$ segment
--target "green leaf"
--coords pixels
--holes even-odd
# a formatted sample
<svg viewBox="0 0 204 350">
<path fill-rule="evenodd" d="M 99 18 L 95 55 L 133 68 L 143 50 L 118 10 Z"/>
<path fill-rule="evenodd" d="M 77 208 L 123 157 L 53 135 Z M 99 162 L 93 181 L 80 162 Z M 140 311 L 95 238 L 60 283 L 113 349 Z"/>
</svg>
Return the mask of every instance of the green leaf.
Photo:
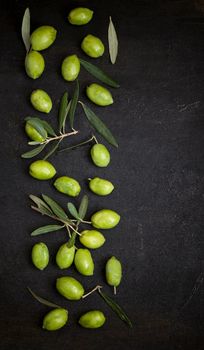
<svg viewBox="0 0 204 350">
<path fill-rule="evenodd" d="M 76 108 L 79 96 L 79 84 L 77 79 L 76 83 L 76 87 L 74 93 L 73 99 L 71 101 L 70 110 L 69 108 L 69 113 L 70 125 L 73 130 L 74 126 L 74 120 Z"/>
<path fill-rule="evenodd" d="M 132 323 L 123 309 L 111 298 L 106 294 L 99 289 L 98 290 L 98 291 L 100 295 L 111 309 L 116 313 L 121 320 L 128 324 L 129 327 L 132 328 Z"/>
<path fill-rule="evenodd" d="M 36 204 L 39 209 L 43 209 L 42 208 L 46 210 L 47 212 L 47 214 L 53 215 L 53 213 L 51 209 L 49 207 L 42 199 L 38 197 L 33 195 L 29 195 L 29 198 Z"/>
<path fill-rule="evenodd" d="M 82 221 L 84 219 L 87 212 L 88 206 L 88 196 L 86 195 L 84 195 L 81 201 L 79 208 L 79 216 Z"/>
<path fill-rule="evenodd" d="M 118 53 L 118 41 L 116 31 L 113 23 L 111 17 L 109 19 L 108 36 L 109 51 L 111 63 L 113 64 L 117 61 L 116 60 Z"/>
<path fill-rule="evenodd" d="M 82 59 L 80 59 L 80 62 L 83 67 L 91 74 L 102 82 L 112 87 L 117 88 L 121 86 L 116 82 L 113 80 L 106 74 L 100 69 L 96 66 Z"/>
<path fill-rule="evenodd" d="M 36 300 L 44 305 L 54 308 L 60 308 L 62 307 L 54 303 L 50 302 L 47 300 L 41 297 L 36 294 L 28 287 L 27 288 L 28 290 L 31 294 Z"/>
<path fill-rule="evenodd" d="M 42 125 L 49 135 L 54 136 L 56 136 L 56 134 L 51 125 L 46 121 L 39 119 L 38 119 L 41 123 Z"/>
<path fill-rule="evenodd" d="M 85 103 L 80 102 L 82 106 L 86 116 L 90 124 L 95 128 L 97 132 L 103 136 L 109 143 L 116 147 L 118 147 L 117 141 L 116 140 L 109 129 L 107 127 L 97 115 L 88 107 L 84 104 Z"/>
<path fill-rule="evenodd" d="M 45 226 L 39 227 L 39 228 L 33 231 L 32 230 L 31 236 L 35 236 L 43 234 L 50 232 L 57 231 L 65 227 L 66 226 L 56 225 L 47 225 Z"/>
<path fill-rule="evenodd" d="M 68 110 L 67 112 L 68 100 L 68 94 L 69 93 L 65 92 L 62 97 L 60 102 L 59 113 L 59 131 L 62 131 L 62 128 L 65 120 L 67 116 Z"/>
<path fill-rule="evenodd" d="M 70 213 L 74 218 L 79 219 L 80 219 L 79 214 L 75 206 L 70 202 L 66 204 L 68 205 L 67 206 Z"/>
<path fill-rule="evenodd" d="M 21 32 L 23 41 L 27 52 L 29 52 L 30 46 L 30 12 L 29 8 L 26 8 L 23 18 L 22 23 Z"/>
<path fill-rule="evenodd" d="M 41 120 L 38 118 L 28 117 L 24 119 L 32 126 L 33 127 L 34 127 L 43 138 L 46 139 L 47 135 L 47 133 L 43 125 Z"/>
<path fill-rule="evenodd" d="M 65 221 L 69 220 L 68 219 L 68 217 L 65 212 L 54 200 L 47 196 L 43 194 L 42 195 L 42 196 L 44 200 L 50 207 L 55 215 L 59 218 Z"/>
<path fill-rule="evenodd" d="M 84 145 L 89 144 L 94 140 L 93 136 L 92 138 L 78 144 L 68 147 L 61 149 L 58 151 L 59 153 L 65 151 L 72 150 L 80 147 Z"/>
<path fill-rule="evenodd" d="M 62 140 L 61 138 L 60 140 L 56 141 L 53 146 L 47 154 L 43 159 L 45 160 L 49 158 L 57 149 L 58 148 L 60 143 Z"/>
<path fill-rule="evenodd" d="M 35 148 L 32 150 L 21 155 L 22 158 L 31 158 L 37 155 L 45 148 L 46 144 L 44 144 L 40 145 L 41 146 Z"/>
<path fill-rule="evenodd" d="M 63 127 L 63 133 L 65 133 L 65 127 L 67 116 L 69 113 L 69 112 L 71 105 L 72 100 L 70 100 L 67 106 L 66 113 L 66 117 L 64 118 Z"/>
<path fill-rule="evenodd" d="M 73 232 L 72 235 L 67 244 L 67 247 L 70 248 L 73 246 L 74 246 L 76 238 L 76 234 L 77 236 L 76 232 Z"/>
<path fill-rule="evenodd" d="M 41 143 L 42 142 L 34 141 L 30 141 L 29 140 L 28 145 L 40 145 Z"/>
</svg>

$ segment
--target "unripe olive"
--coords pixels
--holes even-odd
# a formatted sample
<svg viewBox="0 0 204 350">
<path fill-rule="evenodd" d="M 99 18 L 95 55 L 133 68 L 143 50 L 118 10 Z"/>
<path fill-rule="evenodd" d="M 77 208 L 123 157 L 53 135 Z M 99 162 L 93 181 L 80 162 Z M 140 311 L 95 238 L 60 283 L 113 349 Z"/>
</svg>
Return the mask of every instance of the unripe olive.
<svg viewBox="0 0 204 350">
<path fill-rule="evenodd" d="M 104 50 L 104 46 L 101 40 L 97 37 L 90 34 L 89 33 L 83 40 L 81 44 L 81 47 L 84 52 L 89 56 L 93 58 L 97 58 L 103 55 L 105 48 Z"/>
<path fill-rule="evenodd" d="M 39 180 L 47 180 L 53 178 L 56 173 L 56 171 L 53 165 L 49 162 L 45 160 L 37 160 L 30 164 L 29 169 L 29 174 L 33 177 Z"/>
<path fill-rule="evenodd" d="M 40 270 L 42 270 L 46 268 L 49 262 L 49 252 L 48 248 L 45 243 L 40 242 L 35 244 L 32 249 L 32 261 L 36 268 L 37 268 Z"/>
<path fill-rule="evenodd" d="M 119 223 L 120 219 L 120 215 L 115 212 L 115 211 L 107 209 L 103 209 L 99 211 L 92 215 L 91 220 L 92 224 L 95 228 L 102 229 L 109 229 L 113 228 Z"/>
<path fill-rule="evenodd" d="M 74 278 L 69 276 L 65 276 L 57 279 L 56 283 L 56 287 L 59 293 L 67 299 L 70 300 L 80 300 L 84 293 L 84 289 L 80 282 L 79 282 Z"/>
<path fill-rule="evenodd" d="M 73 81 L 78 77 L 80 70 L 80 62 L 77 56 L 78 55 L 71 55 L 69 56 L 68 56 L 63 60 L 61 68 L 61 72 L 63 77 L 66 81 Z"/>
<path fill-rule="evenodd" d="M 90 22 L 93 16 L 93 11 L 87 8 L 79 7 L 77 8 L 73 8 L 75 9 L 71 10 L 68 16 L 68 20 L 71 24 L 76 25 L 84 25 Z"/>
<path fill-rule="evenodd" d="M 60 269 L 64 269 L 68 268 L 72 265 L 74 258 L 75 251 L 75 247 L 73 246 L 69 248 L 67 247 L 67 243 L 61 245 L 56 255 L 56 262 L 58 266 Z"/>
<path fill-rule="evenodd" d="M 92 310 L 94 311 L 90 311 L 84 314 L 80 317 L 79 321 L 78 321 L 81 326 L 85 328 L 89 328 L 93 329 L 101 327 L 105 323 L 106 319 L 103 313 L 104 312 L 102 312 L 98 310 Z"/>
<path fill-rule="evenodd" d="M 107 89 L 100 85 L 95 83 L 93 83 L 86 88 L 86 93 L 88 97 L 91 101 L 97 105 L 102 106 L 107 106 L 113 104 L 113 99 L 111 94 L 108 89 Z"/>
<path fill-rule="evenodd" d="M 93 275 L 94 271 L 94 264 L 90 251 L 87 249 L 80 249 L 82 248 L 78 249 L 75 255 L 74 262 L 75 266 L 79 273 L 83 274 L 81 275 L 89 276 Z"/>
<path fill-rule="evenodd" d="M 109 181 L 101 178 L 96 177 L 92 179 L 91 179 L 89 183 L 89 187 L 91 191 L 98 195 L 103 196 L 109 195 L 113 190 L 114 189 L 114 185 Z"/>
<path fill-rule="evenodd" d="M 92 230 L 85 230 L 81 232 L 80 241 L 85 247 L 92 249 L 96 249 L 102 246 L 105 242 L 105 238 L 102 233 L 98 232 L 100 231 Z"/>
<path fill-rule="evenodd" d="M 45 139 L 34 127 L 29 124 L 29 122 L 26 122 L 25 127 L 25 131 L 27 135 L 28 135 L 31 140 L 39 142 L 43 142 Z M 47 133 L 45 130 L 46 136 L 47 138 Z"/>
<path fill-rule="evenodd" d="M 57 178 L 54 183 L 55 188 L 60 192 L 70 196 L 73 197 L 74 197 L 78 196 L 81 190 L 80 183 L 79 185 L 78 181 L 70 177 L 64 176 Z"/>
<path fill-rule="evenodd" d="M 43 324 L 42 328 L 49 331 L 53 331 L 57 330 L 61 328 L 67 323 L 68 319 L 68 311 L 65 309 L 61 308 L 57 308 L 53 310 L 46 314 L 43 320 Z"/>
<path fill-rule="evenodd" d="M 35 79 L 39 78 L 42 74 L 44 70 L 45 66 L 44 58 L 43 57 L 39 52 L 35 51 L 31 51 L 26 55 L 25 62 L 25 66 L 26 72 L 29 77 L 33 79 Z"/>
<path fill-rule="evenodd" d="M 30 98 L 31 103 L 35 109 L 41 112 L 48 113 L 51 111 L 52 107 L 52 101 L 50 97 L 44 90 L 39 89 L 32 91 Z"/>
<path fill-rule="evenodd" d="M 30 39 L 31 45 L 33 50 L 40 51 L 46 49 L 50 46 L 52 45 L 56 38 L 57 31 L 54 27 L 50 26 L 41 26 L 35 30 L 31 35 Z"/>
<path fill-rule="evenodd" d="M 122 267 L 120 262 L 117 258 L 113 256 L 107 261 L 105 269 L 106 275 L 106 279 L 107 283 L 111 286 L 117 287 L 120 284 L 122 276 Z"/>
<path fill-rule="evenodd" d="M 91 157 L 94 164 L 99 167 L 107 167 L 110 161 L 110 154 L 107 148 L 102 144 L 98 144 L 100 143 L 93 145 L 91 149 Z"/>
</svg>

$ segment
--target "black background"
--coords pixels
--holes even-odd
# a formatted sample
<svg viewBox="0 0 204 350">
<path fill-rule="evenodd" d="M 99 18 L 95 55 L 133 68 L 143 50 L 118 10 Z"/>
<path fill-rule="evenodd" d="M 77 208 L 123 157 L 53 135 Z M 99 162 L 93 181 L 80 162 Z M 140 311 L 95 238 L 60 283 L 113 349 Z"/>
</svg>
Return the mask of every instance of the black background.
<svg viewBox="0 0 204 350">
<path fill-rule="evenodd" d="M 204 125 L 203 82 L 204 76 L 204 22 L 202 1 L 82 1 L 37 1 L 1 1 L 1 52 L 0 56 L 1 112 L 1 228 L 0 232 L 1 246 L 1 290 L 0 294 L 1 312 L 1 350 L 88 349 L 203 349 L 203 223 Z M 23 128 L 26 115 L 38 115 L 57 125 L 57 110 L 60 97 L 66 89 L 72 95 L 75 83 L 65 83 L 60 74 L 60 63 L 65 56 L 74 53 L 90 61 L 80 49 L 80 41 L 88 32 L 97 35 L 105 42 L 106 51 L 103 57 L 92 61 L 121 83 L 120 89 L 111 89 L 116 103 L 104 109 L 90 104 L 84 93 L 85 86 L 95 80 L 82 69 L 80 75 L 81 99 L 89 104 L 111 129 L 119 142 L 119 149 L 110 148 L 112 160 L 108 168 L 102 169 L 94 167 L 89 158 L 89 147 L 68 153 L 52 156 L 51 161 L 57 169 L 57 175 L 69 175 L 79 180 L 84 187 L 79 198 L 72 201 L 77 205 L 85 192 L 89 195 L 90 205 L 87 218 L 96 210 L 106 207 L 116 210 L 121 214 L 121 224 L 111 232 L 105 232 L 107 243 L 99 250 L 92 253 L 95 261 L 95 275 L 89 278 L 81 276 L 73 269 L 61 272 L 54 263 L 55 253 L 66 237 L 63 232 L 49 234 L 39 238 L 31 238 L 29 234 L 32 229 L 51 222 L 30 210 L 28 194 L 48 194 L 65 206 L 68 199 L 53 188 L 52 181 L 40 182 L 28 176 L 29 161 L 20 159 L 20 154 L 27 150 L 26 139 Z M 55 280 L 58 276 L 70 274 L 78 278 L 88 290 L 99 283 L 105 285 L 103 270 L 106 259 L 115 254 L 122 262 L 124 271 L 123 280 L 118 290 L 117 301 L 124 307 L 134 324 L 133 329 L 128 329 L 106 306 L 97 293 L 82 302 L 68 302 L 55 291 Z M 44 75 L 35 81 L 27 77 L 24 71 L 25 50 L 20 35 L 21 20 L 26 6 L 30 6 L 32 30 L 44 24 L 52 25 L 58 29 L 57 41 L 43 53 L 46 63 Z M 42 318 L 49 309 L 35 301 L 25 287 L 30 286 L 36 293 L 69 309 L 69 324 L 58 332 L 46 332 L 41 329 Z M 101 308 L 108 318 L 105 326 L 98 330 L 86 330 L 77 325 L 78 316 L 88 309 Z M 29 95 L 35 87 L 45 89 L 53 99 L 54 107 L 49 116 L 35 112 L 29 102 Z M 40 240 L 46 242 L 50 250 L 51 260 L 47 269 L 41 272 L 34 268 L 30 260 L 31 245 Z M 99 198 L 89 192 L 86 179 L 91 176 L 100 176 L 112 180 L 116 188 L 109 198 Z M 87 26 L 74 27 L 67 22 L 66 17 L 70 9 L 83 4 L 95 11 L 93 20 Z M 109 14 L 113 19 L 119 36 L 119 56 L 116 64 L 112 66 L 108 59 L 107 32 Z M 81 133 L 64 144 L 73 144 L 90 136 L 91 130 L 79 106 L 75 126 Z M 106 285 L 105 291 L 111 294 L 111 289 Z"/>
</svg>

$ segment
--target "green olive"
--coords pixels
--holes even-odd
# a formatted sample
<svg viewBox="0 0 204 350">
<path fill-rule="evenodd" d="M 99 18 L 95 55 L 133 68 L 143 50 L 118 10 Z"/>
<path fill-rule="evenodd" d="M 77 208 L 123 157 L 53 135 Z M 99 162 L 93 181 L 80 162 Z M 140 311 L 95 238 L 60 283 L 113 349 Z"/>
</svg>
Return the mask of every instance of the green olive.
<svg viewBox="0 0 204 350">
<path fill-rule="evenodd" d="M 107 283 L 111 286 L 117 287 L 120 283 L 122 278 L 122 267 L 120 262 L 117 258 L 113 256 L 107 261 L 105 270 L 106 274 L 106 279 Z"/>
<path fill-rule="evenodd" d="M 29 77 L 33 79 L 35 79 L 39 78 L 42 74 L 44 70 L 45 66 L 44 58 L 43 57 L 39 52 L 35 51 L 31 51 L 26 55 L 25 62 L 25 66 L 26 72 Z"/>
<path fill-rule="evenodd" d="M 47 180 L 53 178 L 56 173 L 56 171 L 53 165 L 49 162 L 45 160 L 37 160 L 30 164 L 29 169 L 29 174 L 33 177 L 39 180 Z"/>
<path fill-rule="evenodd" d="M 71 55 L 69 56 L 68 56 L 63 60 L 61 68 L 61 72 L 63 77 L 66 81 L 73 81 L 78 77 L 80 70 L 80 62 L 77 56 L 78 55 Z"/>
<path fill-rule="evenodd" d="M 43 324 L 42 328 L 49 331 L 53 331 L 57 330 L 61 328 L 67 323 L 68 319 L 68 311 L 65 309 L 61 308 L 57 308 L 53 310 L 46 314 L 43 320 Z"/>
<path fill-rule="evenodd" d="M 113 104 L 113 99 L 111 93 L 107 89 L 100 85 L 95 83 L 93 83 L 86 88 L 86 93 L 88 97 L 91 101 L 97 105 L 102 106 L 107 106 Z"/>
<path fill-rule="evenodd" d="M 92 224 L 95 228 L 102 229 L 109 229 L 113 228 L 119 223 L 120 219 L 120 215 L 115 212 L 115 211 L 107 209 L 103 209 L 99 211 L 92 215 L 91 220 Z"/>
<path fill-rule="evenodd" d="M 59 293 L 67 299 L 70 300 L 80 300 L 84 293 L 84 289 L 80 282 L 79 282 L 74 278 L 69 276 L 65 276 L 57 279 L 56 283 L 56 287 Z"/>
<path fill-rule="evenodd" d="M 87 8 L 79 7 L 77 8 L 73 8 L 75 9 L 71 10 L 68 16 L 68 20 L 71 24 L 76 25 L 84 25 L 90 22 L 93 16 L 93 11 Z"/>
<path fill-rule="evenodd" d="M 90 311 L 84 314 L 80 317 L 79 321 L 78 321 L 81 326 L 85 328 L 89 328 L 93 329 L 101 327 L 105 323 L 106 319 L 103 313 L 104 312 L 102 312 L 98 310 L 92 310 L 94 311 Z"/>
<path fill-rule="evenodd" d="M 102 144 L 99 144 L 99 143 L 92 146 L 91 151 L 91 157 L 94 164 L 99 167 L 107 167 L 110 162 L 110 154 L 107 148 Z"/>
<path fill-rule="evenodd" d="M 105 48 L 104 50 L 104 46 L 101 40 L 97 37 L 90 34 L 89 33 L 83 40 L 81 44 L 81 47 L 84 52 L 89 56 L 93 58 L 97 58 L 103 55 Z"/>
<path fill-rule="evenodd" d="M 60 269 L 64 269 L 69 268 L 72 264 L 74 259 L 75 251 L 75 247 L 73 246 L 69 248 L 67 247 L 67 243 L 61 245 L 56 255 L 56 262 L 58 266 Z"/>
<path fill-rule="evenodd" d="M 55 182 L 54 183 L 55 188 L 60 192 L 69 196 L 74 197 L 78 196 L 81 190 L 80 183 L 79 185 L 78 181 L 70 177 L 64 176 L 57 178 Z"/>
<path fill-rule="evenodd" d="M 56 38 L 57 32 L 57 31 L 54 27 L 50 26 L 41 26 L 35 30 L 32 34 L 30 38 L 31 45 L 33 50 L 40 51 L 46 49 L 50 46 L 52 45 Z"/>
<path fill-rule="evenodd" d="M 45 243 L 40 242 L 35 244 L 32 249 L 32 261 L 36 268 L 37 268 L 40 270 L 42 270 L 46 268 L 49 262 L 49 251 Z"/>
<path fill-rule="evenodd" d="M 52 107 L 52 101 L 50 97 L 44 90 L 39 89 L 32 91 L 30 98 L 31 103 L 35 109 L 41 112 L 48 113 L 51 111 Z"/>
<path fill-rule="evenodd" d="M 96 249 L 102 246 L 105 242 L 105 238 L 103 235 L 103 234 L 96 230 L 85 230 L 81 232 L 80 241 L 85 247 L 92 249 Z"/>
<path fill-rule="evenodd" d="M 81 275 L 89 276 L 93 275 L 94 271 L 94 264 L 90 251 L 87 249 L 80 249 L 82 248 L 78 249 L 75 255 L 74 262 L 75 266 L 79 273 L 83 274 Z"/>
<path fill-rule="evenodd" d="M 109 195 L 113 191 L 114 187 L 114 185 L 109 181 L 98 177 L 94 177 L 96 178 L 91 179 L 89 183 L 89 187 L 91 191 L 98 195 L 103 196 Z"/>
<path fill-rule="evenodd" d="M 29 124 L 29 122 L 26 122 L 25 127 L 25 131 L 27 135 L 28 135 L 31 140 L 39 142 L 43 142 L 45 139 L 34 127 Z M 45 130 L 46 136 L 47 138 L 47 133 Z"/>
</svg>

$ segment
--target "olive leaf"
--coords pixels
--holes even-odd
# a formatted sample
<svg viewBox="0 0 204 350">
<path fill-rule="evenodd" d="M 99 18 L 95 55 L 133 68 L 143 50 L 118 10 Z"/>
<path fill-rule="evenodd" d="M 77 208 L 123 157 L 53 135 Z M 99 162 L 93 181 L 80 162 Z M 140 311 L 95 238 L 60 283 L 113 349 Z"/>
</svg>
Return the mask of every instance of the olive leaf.
<svg viewBox="0 0 204 350">
<path fill-rule="evenodd" d="M 55 215 L 61 219 L 67 221 L 68 217 L 63 209 L 52 199 L 46 195 L 42 194 L 42 196 L 44 200 L 49 206 L 52 210 Z"/>
<path fill-rule="evenodd" d="M 76 232 L 73 232 L 67 244 L 67 247 L 70 248 L 73 246 L 74 246 L 76 238 Z"/>
<path fill-rule="evenodd" d="M 38 120 L 42 125 L 49 135 L 54 136 L 56 136 L 56 134 L 52 127 L 48 122 L 41 119 L 37 118 Z"/>
<path fill-rule="evenodd" d="M 23 41 L 27 52 L 29 52 L 30 46 L 30 12 L 29 8 L 25 8 L 27 9 L 25 10 L 22 22 L 21 31 Z"/>
<path fill-rule="evenodd" d="M 39 209 L 44 209 L 47 213 L 48 214 L 53 215 L 53 213 L 49 206 L 40 198 L 31 194 L 30 196 L 29 194 L 29 198 L 36 204 Z"/>
<path fill-rule="evenodd" d="M 69 113 L 70 108 L 71 106 L 72 100 L 70 100 L 67 106 L 66 113 L 66 115 L 64 119 L 63 125 L 62 129 L 63 127 L 63 133 L 65 133 L 65 127 L 67 116 Z"/>
<path fill-rule="evenodd" d="M 70 202 L 68 202 L 67 205 L 69 211 L 72 216 L 77 219 L 81 219 L 80 218 L 79 214 L 75 206 Z"/>
<path fill-rule="evenodd" d="M 86 116 L 90 124 L 95 128 L 97 132 L 103 136 L 109 143 L 116 147 L 118 147 L 118 144 L 116 140 L 109 129 L 107 127 L 97 115 L 88 107 L 83 103 L 81 101 L 80 103 L 82 106 Z"/>
<path fill-rule="evenodd" d="M 84 219 L 87 212 L 88 206 L 88 196 L 86 195 L 84 195 L 81 201 L 78 212 L 79 214 L 80 219 L 82 220 Z"/>
<path fill-rule="evenodd" d="M 117 83 L 117 82 L 112 79 L 99 68 L 96 66 L 82 59 L 80 59 L 80 62 L 83 67 L 91 74 L 102 82 L 112 87 L 117 88 L 121 86 Z"/>
<path fill-rule="evenodd" d="M 39 145 L 42 143 L 38 141 L 30 141 L 29 140 L 28 145 Z"/>
<path fill-rule="evenodd" d="M 61 149 L 58 151 L 59 153 L 65 151 L 76 149 L 84 145 L 89 144 L 94 140 L 94 137 L 92 136 L 93 137 L 85 141 L 75 145 Z"/>
<path fill-rule="evenodd" d="M 60 102 L 59 113 L 59 131 L 62 131 L 62 128 L 64 123 L 67 116 L 68 110 L 67 112 L 68 100 L 68 94 L 69 93 L 65 92 L 62 97 Z"/>
<path fill-rule="evenodd" d="M 39 118 L 31 117 L 26 117 L 25 119 L 29 124 L 30 125 L 36 129 L 40 135 L 44 138 L 46 138 L 47 134 L 47 133 L 44 126 Z"/>
<path fill-rule="evenodd" d="M 73 130 L 74 126 L 74 120 L 76 108 L 79 96 L 79 83 L 77 79 L 76 83 L 76 87 L 74 91 L 73 100 L 72 98 L 71 103 L 69 111 L 69 115 L 70 125 Z"/>
<path fill-rule="evenodd" d="M 36 300 L 44 305 L 54 308 L 60 308 L 62 307 L 54 303 L 50 302 L 47 300 L 41 297 L 36 294 L 28 287 L 27 288 L 28 290 L 31 294 Z"/>
<path fill-rule="evenodd" d="M 114 64 L 116 61 L 118 53 L 118 41 L 116 31 L 113 23 L 112 20 L 111 15 L 109 18 L 108 36 L 109 51 L 111 63 Z"/>
<path fill-rule="evenodd" d="M 33 232 L 32 230 L 31 236 L 35 236 L 51 232 L 57 231 L 63 228 L 64 228 L 64 224 L 63 226 L 59 225 L 47 225 L 45 226 L 39 227 L 39 228 L 34 230 Z"/>
<path fill-rule="evenodd" d="M 45 148 L 46 144 L 44 144 L 40 145 L 39 147 L 37 147 L 32 150 L 21 155 L 22 158 L 31 158 L 35 156 L 41 152 L 43 152 L 41 151 Z"/>
<path fill-rule="evenodd" d="M 61 138 L 60 140 L 56 141 L 55 142 L 53 146 L 43 159 L 46 160 L 47 159 L 56 151 L 60 144 L 62 140 Z"/>
</svg>

